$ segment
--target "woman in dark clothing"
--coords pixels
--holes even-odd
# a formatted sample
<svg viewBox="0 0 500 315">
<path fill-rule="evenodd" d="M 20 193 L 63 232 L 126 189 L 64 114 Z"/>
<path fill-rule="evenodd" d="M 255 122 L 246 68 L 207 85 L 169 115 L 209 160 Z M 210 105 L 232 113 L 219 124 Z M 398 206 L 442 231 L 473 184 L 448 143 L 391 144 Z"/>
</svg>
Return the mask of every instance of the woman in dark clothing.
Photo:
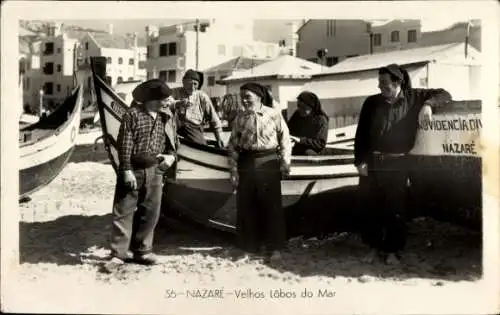
<svg viewBox="0 0 500 315">
<path fill-rule="evenodd" d="M 325 148 L 328 135 L 328 129 L 329 118 L 326 113 L 322 110 L 320 101 L 314 93 L 306 91 L 300 94 L 297 98 L 298 109 L 292 116 L 288 123 L 292 142 L 294 142 L 294 146 L 292 150 L 292 155 L 317 155 Z"/>
<path fill-rule="evenodd" d="M 399 264 L 400 254 L 406 243 L 407 188 L 409 183 L 407 154 L 413 148 L 416 137 L 418 124 L 425 124 L 431 119 L 432 109 L 446 102 L 451 100 L 451 96 L 445 89 L 413 89 L 407 71 L 395 64 L 379 69 L 379 88 L 381 93 L 367 98 L 362 107 L 355 139 L 355 164 L 360 174 L 360 190 L 363 209 L 363 216 L 362 237 L 364 242 L 371 247 L 371 251 L 364 261 L 371 263 L 378 257 L 384 259 L 387 264 Z"/>
</svg>

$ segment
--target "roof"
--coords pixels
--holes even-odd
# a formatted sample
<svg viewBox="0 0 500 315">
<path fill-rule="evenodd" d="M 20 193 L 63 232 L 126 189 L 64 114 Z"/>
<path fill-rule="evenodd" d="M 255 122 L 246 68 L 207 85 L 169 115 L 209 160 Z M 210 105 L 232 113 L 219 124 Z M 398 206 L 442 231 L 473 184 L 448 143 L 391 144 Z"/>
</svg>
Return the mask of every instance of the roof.
<svg viewBox="0 0 500 315">
<path fill-rule="evenodd" d="M 237 80 L 242 80 L 269 77 L 285 79 L 308 79 L 314 74 L 321 72 L 323 67 L 320 65 L 303 59 L 288 55 L 284 55 L 272 60 L 261 64 L 251 69 L 239 72 L 221 81 L 226 82 Z"/>
<path fill-rule="evenodd" d="M 133 43 L 132 39 L 127 37 L 123 35 L 104 33 L 96 33 L 90 34 L 90 35 L 101 48 L 127 49 L 133 49 Z"/>
<path fill-rule="evenodd" d="M 269 59 L 254 59 L 240 56 L 205 70 L 203 71 L 206 73 L 211 72 L 224 71 L 245 70 L 257 66 L 261 64 L 269 61 Z"/>
<path fill-rule="evenodd" d="M 448 43 L 461 42 L 465 42 L 465 36 L 466 32 L 467 22 L 460 22 L 454 24 L 446 29 L 428 32 L 422 32 L 419 44 L 422 46 L 428 46 Z M 469 40 L 470 45 L 479 50 L 481 49 L 481 27 L 480 22 L 473 21 L 473 25 L 470 27 Z"/>
<path fill-rule="evenodd" d="M 409 49 L 386 52 L 364 55 L 356 57 L 348 58 L 342 61 L 317 75 L 326 75 L 362 71 L 376 69 L 389 64 L 394 63 L 401 65 L 407 65 L 421 63 L 426 63 L 435 60 L 439 57 L 443 56 L 453 48 L 465 44 L 461 43 L 450 43 L 452 44 L 447 44 Z"/>
</svg>

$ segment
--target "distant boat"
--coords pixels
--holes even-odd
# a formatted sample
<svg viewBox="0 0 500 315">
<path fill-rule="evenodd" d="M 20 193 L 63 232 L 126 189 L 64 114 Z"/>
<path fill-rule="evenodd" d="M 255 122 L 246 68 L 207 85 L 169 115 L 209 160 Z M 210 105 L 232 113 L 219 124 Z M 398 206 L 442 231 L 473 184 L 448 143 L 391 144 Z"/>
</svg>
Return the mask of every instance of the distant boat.
<svg viewBox="0 0 500 315">
<path fill-rule="evenodd" d="M 82 89 L 80 85 L 73 92 L 60 106 L 47 116 L 42 118 L 38 121 L 20 128 L 19 135 L 20 156 L 19 177 L 19 194 L 21 199 L 26 197 L 49 184 L 62 170 L 69 160 L 74 149 L 79 130 L 80 119 L 82 103 Z"/>
</svg>

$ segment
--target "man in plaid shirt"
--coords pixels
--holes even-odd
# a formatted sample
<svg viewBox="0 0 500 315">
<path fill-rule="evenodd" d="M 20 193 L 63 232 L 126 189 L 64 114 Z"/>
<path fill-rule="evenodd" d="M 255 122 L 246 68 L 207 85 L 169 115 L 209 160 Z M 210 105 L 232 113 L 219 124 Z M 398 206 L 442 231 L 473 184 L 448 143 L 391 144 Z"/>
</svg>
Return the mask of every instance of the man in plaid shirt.
<svg viewBox="0 0 500 315">
<path fill-rule="evenodd" d="M 105 264 L 105 270 L 111 272 L 118 266 L 129 260 L 128 251 L 133 252 L 133 261 L 138 263 L 151 265 L 156 263 L 156 258 L 152 251 L 153 236 L 160 214 L 161 201 L 163 189 L 163 180 L 165 173 L 176 160 L 176 154 L 177 142 L 175 118 L 173 114 L 166 106 L 166 99 L 171 95 L 171 91 L 163 81 L 153 79 L 141 84 L 132 92 L 135 104 L 123 116 L 118 136 L 119 170 L 115 192 L 113 211 L 113 221 L 111 247 L 111 259 Z"/>
</svg>

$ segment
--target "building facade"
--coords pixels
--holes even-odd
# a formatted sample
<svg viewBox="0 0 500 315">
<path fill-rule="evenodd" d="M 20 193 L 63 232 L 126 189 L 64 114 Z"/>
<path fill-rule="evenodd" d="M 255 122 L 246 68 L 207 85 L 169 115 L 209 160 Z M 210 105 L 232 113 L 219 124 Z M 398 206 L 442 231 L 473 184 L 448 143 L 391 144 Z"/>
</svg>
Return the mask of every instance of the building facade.
<svg viewBox="0 0 500 315">
<path fill-rule="evenodd" d="M 44 107 L 49 110 L 55 107 L 64 101 L 64 99 L 70 95 L 75 85 L 74 79 L 75 63 L 75 49 L 77 45 L 77 39 L 71 38 L 66 34 L 62 32 L 62 24 L 57 23 L 48 26 L 47 36 L 41 37 L 39 58 L 40 66 L 40 76 L 39 80 L 34 80 L 28 84 L 25 84 L 25 88 L 34 99 L 37 97 L 41 99 Z"/>
<path fill-rule="evenodd" d="M 300 27 L 297 31 L 298 36 L 297 53 L 298 57 L 329 66 L 332 66 L 346 58 L 373 53 L 395 50 L 407 49 L 416 47 L 421 37 L 421 24 L 419 20 L 386 20 L 382 21 L 372 20 L 309 20 Z M 318 56 L 318 52 L 325 49 L 324 56 Z"/>
<path fill-rule="evenodd" d="M 129 81 L 142 81 L 146 80 L 146 56 L 147 52 L 145 46 L 139 46 L 138 41 L 137 34 L 126 36 L 113 34 L 111 25 L 107 33 L 87 33 L 81 41 L 78 50 L 78 77 L 84 88 L 84 106 L 88 106 L 94 103 L 95 99 L 92 95 L 92 76 L 90 66 L 90 57 L 104 56 L 107 60 L 106 74 L 108 83 L 114 87 L 116 84 Z"/>
<path fill-rule="evenodd" d="M 197 69 L 201 71 L 230 60 L 236 57 L 242 57 L 258 59 L 272 59 L 278 56 L 280 52 L 279 44 L 254 41 L 253 36 L 253 21 L 244 19 L 234 22 L 219 20 L 199 20 L 199 32 L 196 31 L 197 26 L 196 22 L 191 22 L 158 28 L 150 25 L 146 27 L 147 45 L 148 45 L 147 78 L 162 78 L 169 83 L 181 83 L 184 72 L 188 69 Z"/>
</svg>

